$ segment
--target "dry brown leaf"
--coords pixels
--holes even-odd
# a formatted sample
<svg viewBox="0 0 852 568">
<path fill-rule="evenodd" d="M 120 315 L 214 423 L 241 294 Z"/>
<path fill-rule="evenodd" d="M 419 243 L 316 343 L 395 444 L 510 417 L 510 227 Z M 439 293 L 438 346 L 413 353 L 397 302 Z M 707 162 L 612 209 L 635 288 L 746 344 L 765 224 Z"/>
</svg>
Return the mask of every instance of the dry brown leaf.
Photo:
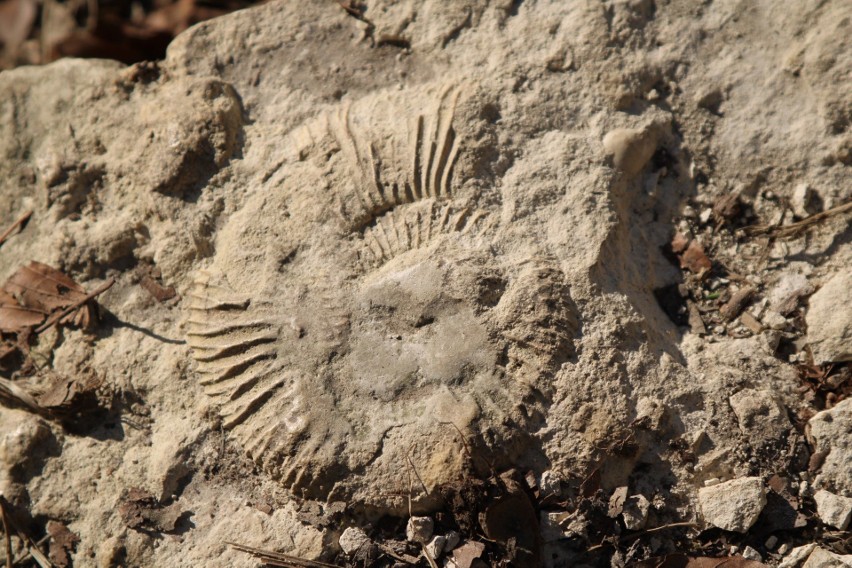
<svg viewBox="0 0 852 568">
<path fill-rule="evenodd" d="M 685 235 L 683 233 L 677 232 L 674 236 L 671 242 L 672 251 L 677 254 L 682 253 L 687 247 L 690 241 L 690 239 Z"/>
<path fill-rule="evenodd" d="M 58 270 L 37 261 L 33 261 L 13 274 L 3 287 L 6 291 L 17 299 L 20 305 L 31 310 L 47 314 L 66 308 L 86 298 L 86 291 L 69 277 Z M 67 323 L 72 320 L 76 326 L 87 327 L 92 320 L 91 306 L 85 306 L 75 314 L 67 316 L 61 323 Z"/>
<path fill-rule="evenodd" d="M 685 268 L 694 273 L 699 274 L 708 270 L 712 267 L 712 263 L 705 253 L 702 246 L 696 240 L 692 240 L 684 252 L 680 256 L 680 262 L 681 268 Z"/>
<path fill-rule="evenodd" d="M 129 528 L 137 530 L 149 530 L 163 532 L 170 532 L 174 530 L 178 519 L 182 515 L 177 503 L 167 506 L 160 503 L 153 495 L 139 488 L 130 488 L 118 508 L 124 522 Z"/>
<path fill-rule="evenodd" d="M 43 322 L 47 314 L 42 312 L 21 306 L 13 296 L 0 288 L 0 332 L 17 333 L 28 327 L 34 327 Z"/>
<path fill-rule="evenodd" d="M 71 564 L 70 553 L 72 553 L 76 545 L 80 540 L 78 536 L 67 528 L 64 524 L 56 521 L 48 521 L 46 528 L 47 532 L 50 537 L 49 554 L 49 558 L 54 565 L 58 568 L 66 568 Z"/>
</svg>

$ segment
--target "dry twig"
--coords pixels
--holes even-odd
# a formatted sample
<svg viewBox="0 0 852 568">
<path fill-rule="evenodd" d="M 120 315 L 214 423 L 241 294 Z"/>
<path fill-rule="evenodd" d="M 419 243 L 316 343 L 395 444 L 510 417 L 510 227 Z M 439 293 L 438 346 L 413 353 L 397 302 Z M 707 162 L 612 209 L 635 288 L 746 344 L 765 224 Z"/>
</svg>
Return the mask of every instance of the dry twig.
<svg viewBox="0 0 852 568">
<path fill-rule="evenodd" d="M 23 226 L 33 213 L 32 211 L 28 211 L 19 218 L 5 231 L 0 236 L 0 245 L 2 245 L 17 228 Z"/>
<path fill-rule="evenodd" d="M 784 238 L 797 236 L 815 225 L 834 217 L 842 215 L 846 213 L 852 212 L 852 201 L 810 216 L 798 222 L 783 226 L 769 225 L 753 225 L 743 229 L 744 234 L 749 237 L 765 235 L 775 238 Z"/>
<path fill-rule="evenodd" d="M 267 564 L 274 566 L 286 568 L 340 568 L 338 565 L 317 561 L 309 560 L 282 553 L 260 549 L 226 541 L 226 544 L 237 550 L 250 554 Z"/>
<path fill-rule="evenodd" d="M 60 311 L 56 312 L 35 330 L 36 333 L 41 333 L 51 327 L 71 313 L 78 309 L 86 303 L 104 292 L 114 285 L 116 278 L 111 278 L 95 290 L 66 308 Z"/>
</svg>

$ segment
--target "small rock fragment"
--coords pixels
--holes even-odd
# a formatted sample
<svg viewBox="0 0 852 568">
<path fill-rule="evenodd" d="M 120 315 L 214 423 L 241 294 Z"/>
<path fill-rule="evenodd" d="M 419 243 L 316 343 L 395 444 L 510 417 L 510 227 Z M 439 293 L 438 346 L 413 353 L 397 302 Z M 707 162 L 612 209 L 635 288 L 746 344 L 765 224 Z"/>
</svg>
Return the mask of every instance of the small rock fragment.
<svg viewBox="0 0 852 568">
<path fill-rule="evenodd" d="M 790 204 L 797 217 L 804 218 L 818 212 L 817 201 L 817 194 L 805 183 L 801 183 L 794 188 Z"/>
<path fill-rule="evenodd" d="M 806 320 L 808 332 L 807 337 L 816 365 L 831 362 L 843 362 L 852 360 L 852 309 L 848 309 L 852 304 L 852 269 L 847 268 L 838 273 L 825 283 L 810 299 Z"/>
<path fill-rule="evenodd" d="M 741 313 L 748 303 L 755 291 L 753 287 L 747 286 L 735 292 L 727 303 L 720 309 L 720 313 L 726 321 L 731 321 L 734 319 Z"/>
<path fill-rule="evenodd" d="M 852 566 L 852 555 L 839 555 L 818 546 L 812 551 L 801 568 L 836 568 Z"/>
<path fill-rule="evenodd" d="M 484 562 L 480 559 L 485 550 L 485 544 L 479 542 L 469 541 L 460 546 L 453 551 L 452 559 L 459 568 L 476 568 L 480 566 L 485 566 Z"/>
<path fill-rule="evenodd" d="M 369 546 L 371 541 L 367 534 L 362 529 L 355 527 L 349 527 L 341 534 L 338 543 L 345 554 L 350 555 L 355 553 L 364 546 Z"/>
<path fill-rule="evenodd" d="M 539 486 L 542 497 L 556 497 L 561 496 L 562 492 L 561 480 L 559 476 L 552 471 L 549 470 L 542 473 L 539 482 Z"/>
<path fill-rule="evenodd" d="M 771 549 L 775 547 L 775 546 L 778 542 L 778 538 L 776 536 L 772 535 L 766 540 L 765 545 L 767 549 Z"/>
<path fill-rule="evenodd" d="M 814 498 L 817 508 L 817 513 L 824 524 L 831 526 L 840 530 L 845 530 L 849 525 L 852 518 L 852 498 L 840 496 L 825 490 L 820 490 L 815 493 Z"/>
<path fill-rule="evenodd" d="M 608 505 L 608 516 L 611 518 L 615 518 L 622 512 L 624 504 L 628 496 L 628 486 L 623 486 L 615 489 L 610 497 Z"/>
<path fill-rule="evenodd" d="M 438 559 L 443 553 L 447 541 L 446 536 L 436 535 L 425 545 L 426 551 L 432 559 Z"/>
<path fill-rule="evenodd" d="M 605 151 L 612 156 L 614 165 L 625 173 L 627 177 L 633 177 L 641 171 L 653 155 L 657 147 L 658 137 L 652 129 L 639 130 L 635 129 L 615 129 L 606 134 L 603 141 Z"/>
<path fill-rule="evenodd" d="M 746 546 L 742 553 L 743 558 L 748 559 L 746 560 L 760 561 L 763 559 L 759 552 L 750 546 Z"/>
<path fill-rule="evenodd" d="M 644 528 L 646 524 L 650 507 L 650 503 L 647 498 L 640 494 L 632 496 L 625 502 L 622 513 L 625 525 L 630 530 L 639 530 Z"/>
<path fill-rule="evenodd" d="M 766 497 L 762 481 L 757 477 L 748 477 L 730 481 L 709 487 L 704 487 L 699 490 L 699 500 L 702 512 L 706 521 L 716 527 L 733 532 L 745 533 L 755 523 L 766 503 Z"/>
<path fill-rule="evenodd" d="M 434 522 L 432 518 L 423 516 L 422 517 L 414 516 L 409 519 L 406 530 L 407 541 L 425 544 L 429 541 L 433 534 L 434 528 Z"/>
<path fill-rule="evenodd" d="M 778 566 L 778 568 L 799 568 L 807 559 L 817 546 L 814 542 L 809 544 L 793 548 L 790 552 Z"/>
<path fill-rule="evenodd" d="M 454 531 L 451 531 L 445 534 L 445 539 L 444 551 L 449 552 L 455 549 L 458 545 L 460 541 L 460 536 L 458 532 Z"/>
</svg>

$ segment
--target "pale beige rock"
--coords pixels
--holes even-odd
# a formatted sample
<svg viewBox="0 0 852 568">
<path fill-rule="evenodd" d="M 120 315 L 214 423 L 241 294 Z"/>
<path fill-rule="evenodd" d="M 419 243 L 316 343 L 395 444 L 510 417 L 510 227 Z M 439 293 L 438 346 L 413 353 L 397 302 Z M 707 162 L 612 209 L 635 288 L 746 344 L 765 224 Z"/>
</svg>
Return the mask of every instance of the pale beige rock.
<svg viewBox="0 0 852 568">
<path fill-rule="evenodd" d="M 828 206 L 848 201 L 847 88 L 850 70 L 843 2 L 795 3 L 761 0 L 750 10 L 736 3 L 709 2 L 698 11 L 660 2 L 523 2 L 368 1 L 374 35 L 403 33 L 412 50 L 370 45 L 365 26 L 333 3 L 273 2 L 191 27 L 176 40 L 158 68 L 76 60 L 0 73 L 0 228 L 32 209 L 31 223 L 0 248 L 0 281 L 29 259 L 54 264 L 90 290 L 114 275 L 117 284 L 99 299 L 107 316 L 93 338 L 73 329 L 36 345 L 55 372 L 68 376 L 91 371 L 102 377 L 115 405 L 108 417 L 71 436 L 56 425 L 22 430 L 21 448 L 2 457 L 3 493 L 37 519 L 64 519 L 81 538 L 74 564 L 84 566 L 122 556 L 128 566 L 255 566 L 255 560 L 222 544 L 230 540 L 314 559 L 335 545 L 336 529 L 302 523 L 297 499 L 343 500 L 354 509 L 407 516 L 409 490 L 416 515 L 442 505 L 432 491 L 470 465 L 456 428 L 461 429 L 474 455 L 538 474 L 547 467 L 566 480 L 583 478 L 599 467 L 604 491 L 629 484 L 633 492 L 651 495 L 664 482 L 684 496 L 708 479 L 774 473 L 777 463 L 754 463 L 728 398 L 747 389 L 768 390 L 792 410 L 801 400 L 795 368 L 766 351 L 761 339 L 699 338 L 674 326 L 660 307 L 654 291 L 678 280 L 681 272 L 662 255 L 680 205 L 711 212 L 715 193 L 741 186 L 759 214 L 763 194 L 787 202 L 799 182 L 809 184 Z M 792 257 L 820 260 L 795 269 L 816 283 L 852 262 L 836 220 L 773 248 L 766 283 L 771 288 Z M 177 537 L 155 538 L 125 528 L 116 509 L 124 488 L 139 485 L 192 511 L 187 530 Z M 831 449 L 816 486 L 848 496 L 848 473 L 842 470 L 844 416 L 834 411 L 835 429 L 813 422 L 817 447 Z M 160 304 L 139 284 L 139 270 L 152 263 L 181 298 Z M 693 440 L 700 431 L 695 471 L 669 459 L 673 439 Z M 225 290 L 224 323 L 249 326 L 224 332 L 192 317 L 214 311 Z M 636 419 L 640 433 L 628 452 L 603 455 Z M 665 517 L 696 518 L 696 504 L 678 498 L 666 504 Z M 583 535 L 588 521 L 580 516 L 567 524 L 573 535 Z M 409 458 L 428 488 L 409 484 Z M 753 245 L 737 241 L 746 260 Z M 264 502 L 271 515 L 246 504 Z"/>
<path fill-rule="evenodd" d="M 845 497 L 852 497 L 852 469 L 848 468 L 852 460 L 852 403 L 852 399 L 846 399 L 832 408 L 818 413 L 808 421 L 809 433 L 813 440 L 815 452 L 828 452 L 815 480 L 818 487 L 825 489 Z"/>
<path fill-rule="evenodd" d="M 762 480 L 756 477 L 738 479 L 699 489 L 699 500 L 704 519 L 709 523 L 724 530 L 743 533 L 747 532 L 757 520 L 766 503 L 765 489 Z"/>
<path fill-rule="evenodd" d="M 852 498 L 840 496 L 825 490 L 819 490 L 814 494 L 814 498 L 817 508 L 817 513 L 821 521 L 825 524 L 840 530 L 846 530 L 852 519 Z"/>
<path fill-rule="evenodd" d="M 852 302 L 852 271 L 848 267 L 833 276 L 810 298 L 806 321 L 808 328 L 808 339 L 815 361 L 819 364 L 831 362 L 840 362 L 852 360 L 852 310 L 848 309 Z"/>
</svg>

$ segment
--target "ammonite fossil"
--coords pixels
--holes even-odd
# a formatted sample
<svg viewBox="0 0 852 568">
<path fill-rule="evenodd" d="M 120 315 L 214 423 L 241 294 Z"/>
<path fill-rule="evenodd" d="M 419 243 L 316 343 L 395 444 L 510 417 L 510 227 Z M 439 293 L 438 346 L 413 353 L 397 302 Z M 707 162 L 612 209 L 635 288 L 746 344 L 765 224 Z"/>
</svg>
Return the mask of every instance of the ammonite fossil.
<svg viewBox="0 0 852 568">
<path fill-rule="evenodd" d="M 457 477 L 466 457 L 456 431 L 509 454 L 515 450 L 543 413 L 548 381 L 560 364 L 572 356 L 577 320 L 563 274 L 543 250 L 506 251 L 500 244 L 499 199 L 479 174 L 483 137 L 472 131 L 466 140 L 466 126 L 477 123 L 479 110 L 458 87 L 428 87 L 377 94 L 327 112 L 293 132 L 285 145 L 283 165 L 221 230 L 212 264 L 200 274 L 189 296 L 188 336 L 203 388 L 218 406 L 226 429 L 268 473 L 308 497 L 372 499 L 407 491 L 411 466 L 428 489 Z"/>
</svg>

